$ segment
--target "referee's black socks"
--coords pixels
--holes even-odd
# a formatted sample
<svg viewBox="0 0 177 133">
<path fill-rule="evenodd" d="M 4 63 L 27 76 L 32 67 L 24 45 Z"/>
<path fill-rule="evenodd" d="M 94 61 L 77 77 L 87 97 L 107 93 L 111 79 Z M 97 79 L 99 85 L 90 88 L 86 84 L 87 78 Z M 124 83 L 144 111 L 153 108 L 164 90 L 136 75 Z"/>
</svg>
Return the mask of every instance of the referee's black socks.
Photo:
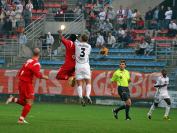
<svg viewBox="0 0 177 133">
<path fill-rule="evenodd" d="M 125 105 L 125 108 L 126 118 L 129 118 L 129 114 L 130 106 L 129 105 Z"/>
</svg>

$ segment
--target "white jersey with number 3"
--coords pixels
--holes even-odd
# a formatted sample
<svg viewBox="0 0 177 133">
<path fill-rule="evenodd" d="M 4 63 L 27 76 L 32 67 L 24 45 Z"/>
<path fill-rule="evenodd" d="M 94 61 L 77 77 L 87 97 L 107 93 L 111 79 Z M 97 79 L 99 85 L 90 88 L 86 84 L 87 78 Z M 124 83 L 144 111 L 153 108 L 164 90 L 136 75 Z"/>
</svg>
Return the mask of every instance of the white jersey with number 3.
<svg viewBox="0 0 177 133">
<path fill-rule="evenodd" d="M 76 63 L 81 63 L 82 64 L 89 63 L 89 57 L 91 50 L 91 46 L 87 43 L 80 42 L 76 42 L 76 55 L 75 53 L 76 59 Z"/>
<path fill-rule="evenodd" d="M 91 47 L 88 43 L 84 42 L 77 42 L 79 41 L 75 42 L 75 49 L 76 47 L 75 52 L 76 64 L 75 68 L 76 74 L 76 78 L 77 80 L 84 79 L 90 79 L 91 77 L 90 67 L 89 62 L 89 56 L 91 51 Z"/>
</svg>

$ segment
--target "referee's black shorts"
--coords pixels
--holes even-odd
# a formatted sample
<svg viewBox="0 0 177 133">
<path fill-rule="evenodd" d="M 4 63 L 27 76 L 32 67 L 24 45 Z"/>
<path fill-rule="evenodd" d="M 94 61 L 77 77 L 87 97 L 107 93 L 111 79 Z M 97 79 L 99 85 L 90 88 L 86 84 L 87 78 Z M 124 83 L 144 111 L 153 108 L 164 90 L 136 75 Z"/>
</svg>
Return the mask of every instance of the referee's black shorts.
<svg viewBox="0 0 177 133">
<path fill-rule="evenodd" d="M 130 98 L 130 94 L 129 89 L 130 88 L 126 87 L 119 86 L 118 89 L 118 93 L 122 101 L 126 101 Z"/>
</svg>

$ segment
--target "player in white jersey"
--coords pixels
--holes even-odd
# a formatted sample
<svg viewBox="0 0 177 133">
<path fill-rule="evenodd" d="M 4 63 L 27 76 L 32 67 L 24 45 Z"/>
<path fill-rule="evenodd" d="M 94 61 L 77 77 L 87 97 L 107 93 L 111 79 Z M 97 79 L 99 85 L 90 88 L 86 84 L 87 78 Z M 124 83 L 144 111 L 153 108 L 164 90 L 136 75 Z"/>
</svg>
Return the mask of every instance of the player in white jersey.
<svg viewBox="0 0 177 133">
<path fill-rule="evenodd" d="M 158 88 L 157 89 L 154 99 L 154 102 L 151 107 L 147 115 L 148 115 L 148 118 L 151 119 L 152 117 L 152 113 L 156 106 L 157 108 L 158 106 L 158 105 L 163 99 L 166 103 L 166 108 L 164 116 L 164 119 L 169 120 L 170 120 L 169 115 L 171 102 L 170 97 L 168 93 L 167 87 L 168 87 L 169 82 L 169 78 L 167 76 L 167 71 L 163 69 L 161 72 L 162 75 L 159 77 L 158 78 L 156 83 L 154 87 Z"/>
<path fill-rule="evenodd" d="M 75 71 L 76 75 L 77 89 L 80 100 L 81 98 L 81 103 L 84 107 L 86 102 L 87 102 L 91 104 L 92 102 L 90 97 L 91 89 L 91 72 L 89 62 L 89 57 L 91 50 L 91 46 L 87 43 L 88 39 L 88 36 L 84 34 L 81 37 L 81 42 L 77 41 L 74 43 L 76 43 L 75 48 L 75 54 L 76 62 Z M 84 100 L 82 92 L 82 89 L 85 81 L 86 85 L 86 99 Z"/>
</svg>

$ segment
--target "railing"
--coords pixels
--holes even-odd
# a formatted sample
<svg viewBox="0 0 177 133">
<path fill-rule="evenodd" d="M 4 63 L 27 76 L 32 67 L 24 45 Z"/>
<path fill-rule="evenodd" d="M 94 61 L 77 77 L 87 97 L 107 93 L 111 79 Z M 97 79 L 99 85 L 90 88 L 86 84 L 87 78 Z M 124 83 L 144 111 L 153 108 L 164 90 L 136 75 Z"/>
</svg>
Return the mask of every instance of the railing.
<svg viewBox="0 0 177 133">
<path fill-rule="evenodd" d="M 28 40 L 32 40 L 37 37 L 38 37 L 43 34 L 44 30 L 45 21 L 46 15 L 44 14 L 36 20 L 34 21 L 29 25 L 25 28 L 25 32 Z"/>
<path fill-rule="evenodd" d="M 171 67 L 175 66 L 176 64 L 177 66 L 177 62 L 175 60 L 177 59 L 176 48 L 175 50 L 176 44 L 174 42 L 176 41 L 173 39 L 169 39 L 165 40 L 165 39 L 163 40 L 156 40 L 155 45 L 155 53 L 157 60 L 155 61 L 163 61 L 167 62 L 167 65 Z"/>
<path fill-rule="evenodd" d="M 5 39 L 5 43 L 4 45 L 0 45 L 0 58 L 5 60 L 6 64 L 7 62 L 6 66 L 8 67 L 11 66 L 15 64 L 15 57 L 19 55 L 19 42 L 17 40 L 11 39 Z"/>
<path fill-rule="evenodd" d="M 65 37 L 67 37 L 71 32 L 72 31 L 81 31 L 81 35 L 84 31 L 85 28 L 84 21 L 85 23 L 84 19 L 84 15 L 82 14 L 75 19 L 75 20 L 70 23 L 69 24 L 66 29 L 65 33 Z M 79 22 L 83 22 L 82 25 L 76 23 L 78 23 Z"/>
</svg>

